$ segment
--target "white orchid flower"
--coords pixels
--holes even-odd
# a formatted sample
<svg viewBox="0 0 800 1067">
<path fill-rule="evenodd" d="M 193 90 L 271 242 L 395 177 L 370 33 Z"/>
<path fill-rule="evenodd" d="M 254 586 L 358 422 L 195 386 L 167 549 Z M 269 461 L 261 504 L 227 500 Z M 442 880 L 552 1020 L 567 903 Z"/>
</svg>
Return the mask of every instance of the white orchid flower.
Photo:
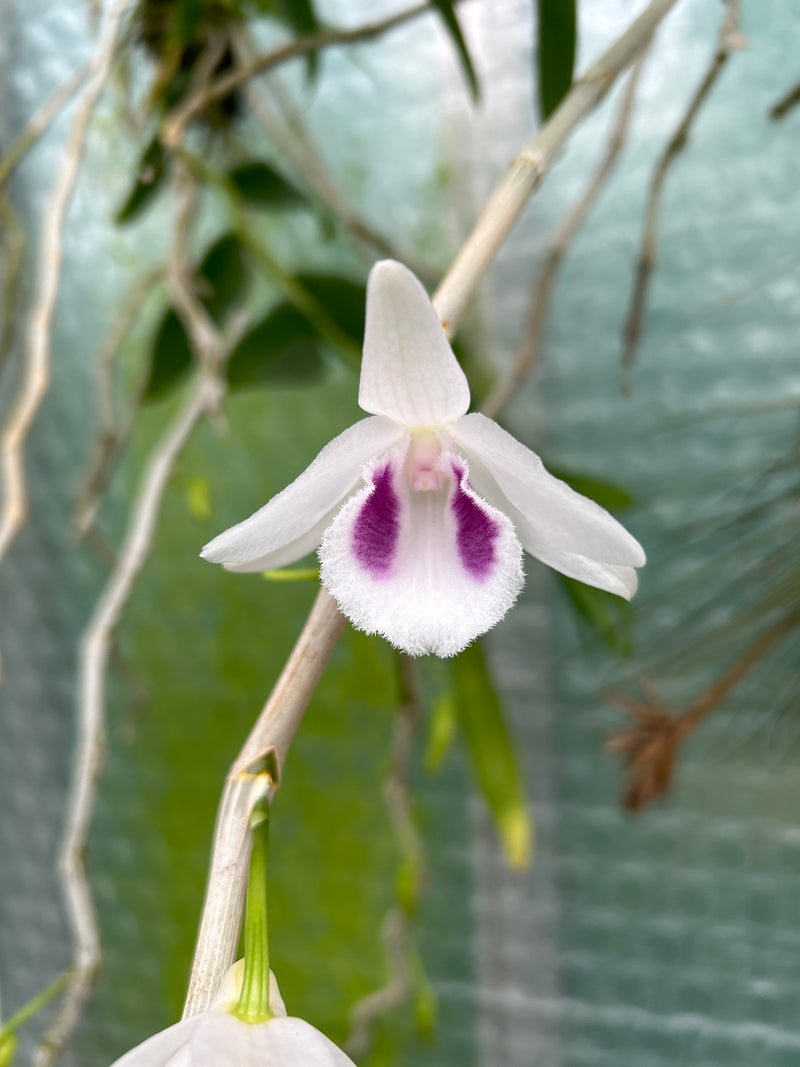
<svg viewBox="0 0 800 1067">
<path fill-rule="evenodd" d="M 244 961 L 240 960 L 229 970 L 209 1011 L 186 1019 L 153 1036 L 117 1060 L 111 1067 L 355 1067 L 351 1059 L 319 1031 L 300 1018 L 288 1017 L 274 977 L 271 971 L 269 1001 L 273 1017 L 264 1022 L 247 1023 L 231 1014 L 236 1006 L 242 983 Z"/>
<path fill-rule="evenodd" d="M 203 548 L 202 557 L 237 572 L 260 571 L 292 563 L 319 545 L 321 580 L 355 628 L 380 635 L 412 655 L 452 656 L 496 624 L 514 603 L 523 584 L 522 548 L 565 575 L 630 599 L 637 587 L 636 569 L 646 558 L 639 543 L 606 511 L 547 472 L 538 456 L 485 416 L 468 412 L 469 386 L 423 286 L 407 268 L 391 260 L 376 263 L 369 276 L 359 406 L 372 414 L 331 440 L 302 475 L 248 519 L 222 533 Z"/>
</svg>

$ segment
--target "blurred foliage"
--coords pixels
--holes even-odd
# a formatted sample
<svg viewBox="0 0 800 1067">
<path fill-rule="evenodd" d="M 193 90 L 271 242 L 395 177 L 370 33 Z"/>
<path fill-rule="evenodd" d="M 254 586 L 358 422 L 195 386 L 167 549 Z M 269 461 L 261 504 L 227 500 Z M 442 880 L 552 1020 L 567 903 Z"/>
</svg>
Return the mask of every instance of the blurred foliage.
<svg viewBox="0 0 800 1067">
<path fill-rule="evenodd" d="M 18 1041 L 14 1033 L 7 1033 L 4 1035 L 0 1035 L 0 1067 L 10 1067 L 14 1060 L 17 1051 Z"/>
<path fill-rule="evenodd" d="M 453 0 L 431 0 L 433 6 L 439 13 L 452 39 L 460 58 L 463 70 L 474 100 L 478 101 L 480 97 L 480 92 L 478 80 L 471 57 L 456 14 Z"/>
<path fill-rule="evenodd" d="M 537 0 L 537 47 L 534 52 L 537 65 L 538 99 L 540 115 L 543 120 L 548 118 L 557 107 L 571 87 L 576 53 L 577 14 L 576 5 L 578 0 Z"/>
<path fill-rule="evenodd" d="M 167 176 L 167 160 L 165 151 L 159 137 L 154 137 L 148 145 L 141 157 L 133 184 L 127 196 L 115 215 L 115 221 L 119 226 L 135 221 L 155 200 L 157 194 L 164 186 L 164 181 Z"/>
<path fill-rule="evenodd" d="M 457 730 L 457 716 L 454 702 L 450 694 L 442 694 L 436 699 L 431 707 L 429 733 L 425 759 L 425 768 L 430 773 L 434 773 L 440 769 L 444 762 L 455 738 Z"/>
<path fill-rule="evenodd" d="M 631 607 L 630 603 L 622 597 L 588 585 L 564 575 L 557 574 L 558 584 L 564 592 L 580 626 L 585 627 L 589 633 L 601 640 L 612 653 L 621 656 L 628 656 L 633 652 Z"/>
<path fill-rule="evenodd" d="M 466 744 L 477 784 L 495 821 L 500 839 L 509 864 L 517 869 L 527 866 L 531 858 L 533 830 L 521 772 L 517 761 L 515 748 L 496 688 L 490 676 L 481 640 L 477 640 L 451 661 L 454 703 L 460 728 Z"/>
<path fill-rule="evenodd" d="M 222 325 L 233 308 L 243 303 L 252 279 L 252 267 L 247 250 L 234 232 L 224 234 L 210 246 L 197 269 L 199 295 L 205 308 L 216 323 Z M 159 399 L 165 395 L 187 375 L 193 364 L 192 350 L 184 326 L 175 310 L 169 307 L 164 313 L 156 330 L 150 353 L 150 369 L 143 396 L 145 402 Z"/>
<path fill-rule="evenodd" d="M 283 302 L 275 307 L 254 327 L 244 337 L 231 355 L 228 366 L 228 380 L 231 388 L 258 387 L 286 384 L 311 384 L 322 376 L 324 365 L 320 354 L 319 333 L 306 315 L 288 303 Z"/>
<path fill-rule="evenodd" d="M 304 206 L 307 202 L 305 196 L 271 165 L 263 160 L 251 160 L 233 167 L 226 176 L 238 194 L 248 205 L 262 208 L 281 209 Z"/>
</svg>

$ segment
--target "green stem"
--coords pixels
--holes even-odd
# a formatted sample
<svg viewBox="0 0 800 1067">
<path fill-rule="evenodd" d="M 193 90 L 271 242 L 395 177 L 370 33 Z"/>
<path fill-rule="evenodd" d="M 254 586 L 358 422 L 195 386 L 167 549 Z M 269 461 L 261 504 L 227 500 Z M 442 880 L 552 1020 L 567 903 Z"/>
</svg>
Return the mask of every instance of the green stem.
<svg viewBox="0 0 800 1067">
<path fill-rule="evenodd" d="M 36 995 L 4 1023 L 0 1025 L 0 1043 L 31 1018 L 65 987 L 71 975 L 71 971 L 65 971 L 56 980 Z"/>
<path fill-rule="evenodd" d="M 267 860 L 269 829 L 269 805 L 265 803 L 258 806 L 251 817 L 250 823 L 253 840 L 247 888 L 244 936 L 245 946 L 245 963 L 243 983 L 238 1004 L 233 1014 L 246 1023 L 260 1023 L 272 1018 L 269 1003 L 269 960 L 267 906 Z"/>
</svg>

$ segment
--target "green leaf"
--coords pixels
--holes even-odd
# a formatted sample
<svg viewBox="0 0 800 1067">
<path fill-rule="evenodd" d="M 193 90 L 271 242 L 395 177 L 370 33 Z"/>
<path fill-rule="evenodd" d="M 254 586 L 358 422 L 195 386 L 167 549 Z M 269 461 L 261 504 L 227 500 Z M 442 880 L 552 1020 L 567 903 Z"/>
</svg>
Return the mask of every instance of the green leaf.
<svg viewBox="0 0 800 1067">
<path fill-rule="evenodd" d="M 115 215 L 116 225 L 124 225 L 134 220 L 151 204 L 162 187 L 166 176 L 166 156 L 161 142 L 156 136 L 150 143 L 145 150 L 138 164 L 135 181 L 125 200 Z"/>
<path fill-rule="evenodd" d="M 308 567 L 304 568 L 294 567 L 285 567 L 262 572 L 262 577 L 268 581 L 279 582 L 294 582 L 317 581 L 319 578 L 320 567 Z"/>
<path fill-rule="evenodd" d="M 297 36 L 301 36 L 313 34 L 321 28 L 312 0 L 276 0 L 276 8 L 285 21 L 291 26 Z"/>
<path fill-rule="evenodd" d="M 189 480 L 186 491 L 186 500 L 188 509 L 192 516 L 199 522 L 206 522 L 211 518 L 212 514 L 209 483 L 207 479 L 196 475 Z"/>
<path fill-rule="evenodd" d="M 250 204 L 258 207 L 278 209 L 304 206 L 306 202 L 304 195 L 289 182 L 275 169 L 268 163 L 258 160 L 253 160 L 234 167 L 228 174 L 228 178 L 242 198 Z"/>
<path fill-rule="evenodd" d="M 232 308 L 243 303 L 250 280 L 249 260 L 246 249 L 233 232 L 223 235 L 208 249 L 198 269 L 199 290 L 203 304 L 213 319 L 220 324 Z M 192 349 L 182 323 L 174 309 L 167 308 L 157 329 L 151 350 L 149 377 L 143 395 L 144 403 L 160 398 L 176 386 L 191 369 L 193 362 Z"/>
<path fill-rule="evenodd" d="M 571 472 L 548 467 L 552 474 L 565 482 L 576 491 L 594 501 L 611 512 L 629 508 L 633 502 L 633 498 L 628 491 L 618 485 Z"/>
<path fill-rule="evenodd" d="M 302 286 L 323 309 L 330 319 L 345 333 L 349 336 L 360 351 L 363 343 L 365 321 L 366 283 L 356 282 L 346 276 L 327 273 L 301 272 L 295 276 L 295 280 Z"/>
<path fill-rule="evenodd" d="M 178 42 L 183 45 L 190 43 L 206 14 L 206 5 L 205 0 L 177 0 L 175 14 L 174 31 Z"/>
<path fill-rule="evenodd" d="M 455 707 L 450 695 L 441 695 L 433 704 L 431 711 L 428 740 L 424 763 L 425 769 L 430 773 L 435 773 L 442 766 L 456 735 L 457 719 Z"/>
<path fill-rule="evenodd" d="M 480 96 L 480 89 L 474 67 L 453 6 L 453 0 L 432 0 L 432 5 L 440 14 L 459 54 L 464 73 L 471 90 L 473 98 L 477 103 Z"/>
<path fill-rule="evenodd" d="M 198 273 L 201 280 L 201 295 L 204 304 L 210 315 L 219 324 L 232 308 L 243 303 L 250 280 L 249 260 L 247 250 L 235 233 L 229 232 L 222 236 L 210 247 L 201 263 Z"/>
<path fill-rule="evenodd" d="M 228 366 L 228 380 L 231 388 L 238 388 L 304 384 L 318 379 L 322 374 L 324 367 L 318 346 L 318 335 L 313 325 L 303 313 L 288 303 L 281 303 L 276 307 L 244 337 L 231 355 Z"/>
<path fill-rule="evenodd" d="M 542 119 L 547 119 L 571 88 L 576 50 L 576 0 L 537 0 L 538 47 L 536 51 L 538 67 L 539 108 Z"/>
<path fill-rule="evenodd" d="M 193 360 L 192 351 L 183 326 L 176 312 L 170 307 L 163 315 L 155 336 L 151 351 L 149 377 L 143 393 L 143 402 L 147 403 L 163 396 L 181 380 L 190 370 Z"/>
<path fill-rule="evenodd" d="M 559 574 L 558 579 L 577 617 L 616 655 L 627 656 L 632 653 L 631 630 L 631 606 L 626 600 L 609 592 L 592 587 L 573 579 Z"/>
<path fill-rule="evenodd" d="M 456 709 L 460 727 L 466 741 L 477 783 L 492 814 L 509 864 L 514 868 L 523 868 L 530 863 L 533 831 L 519 767 L 516 760 L 514 746 L 497 693 L 491 680 L 481 643 L 476 641 L 451 661 Z"/>
<path fill-rule="evenodd" d="M 0 1036 L 0 1067 L 9 1067 L 13 1062 L 17 1049 L 18 1042 L 14 1033 L 7 1033 Z"/>
</svg>

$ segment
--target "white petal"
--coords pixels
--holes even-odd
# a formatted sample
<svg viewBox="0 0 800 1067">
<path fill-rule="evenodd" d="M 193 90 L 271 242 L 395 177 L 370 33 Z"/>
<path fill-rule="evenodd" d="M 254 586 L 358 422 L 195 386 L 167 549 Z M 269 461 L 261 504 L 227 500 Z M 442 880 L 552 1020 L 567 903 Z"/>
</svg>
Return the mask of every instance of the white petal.
<svg viewBox="0 0 800 1067">
<path fill-rule="evenodd" d="M 463 415 L 469 407 L 469 387 L 424 287 L 411 271 L 398 262 L 387 260 L 375 263 L 370 273 L 367 290 L 365 337 L 358 403 L 365 411 L 386 416 L 411 428 L 437 427 L 449 423 Z"/>
<path fill-rule="evenodd" d="M 229 569 L 243 572 L 264 570 L 293 562 L 315 548 L 319 543 L 323 532 L 343 500 L 361 482 L 361 465 L 375 459 L 392 446 L 403 434 L 403 429 L 385 418 L 375 417 L 361 420 L 340 434 L 323 449 L 307 469 L 290 485 L 249 518 L 225 531 L 205 546 L 201 553 L 203 559 L 228 565 Z"/>
<path fill-rule="evenodd" d="M 268 1023 L 250 1027 L 250 1056 L 238 1067 L 355 1067 L 351 1059 L 325 1036 L 304 1020 L 294 1017 L 271 1019 Z"/>
<path fill-rule="evenodd" d="M 193 1039 L 205 1016 L 199 1015 L 182 1021 L 154 1035 L 115 1061 L 112 1067 L 181 1067 L 194 1063 L 190 1050 Z"/>
<path fill-rule="evenodd" d="M 508 514 L 525 549 L 544 562 L 569 576 L 629 598 L 636 589 L 636 581 L 631 569 L 645 564 L 645 554 L 638 542 L 604 509 L 547 472 L 539 458 L 494 422 L 479 414 L 470 414 L 449 429 L 450 436 L 470 460 L 474 485 L 490 500 Z"/>
<path fill-rule="evenodd" d="M 373 467 L 366 486 L 345 503 L 324 536 L 320 551 L 322 581 L 354 626 L 369 633 L 379 633 L 397 647 L 415 656 L 430 653 L 445 657 L 456 654 L 499 621 L 514 602 L 522 585 L 521 547 L 507 517 L 477 496 L 470 486 L 467 465 L 460 457 L 443 454 L 439 466 L 449 474 L 444 489 L 413 492 L 403 472 L 404 446 Z"/>
</svg>

